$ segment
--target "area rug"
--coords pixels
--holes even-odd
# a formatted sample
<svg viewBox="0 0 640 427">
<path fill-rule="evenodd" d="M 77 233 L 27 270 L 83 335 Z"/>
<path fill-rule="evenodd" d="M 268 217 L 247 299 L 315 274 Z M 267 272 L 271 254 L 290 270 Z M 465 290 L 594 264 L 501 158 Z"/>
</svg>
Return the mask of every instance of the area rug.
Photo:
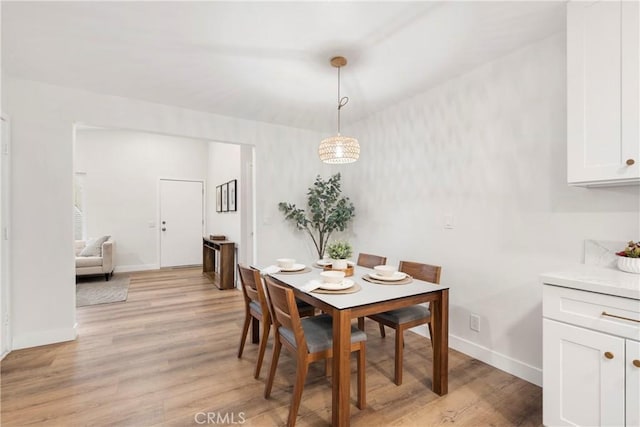
<svg viewBox="0 0 640 427">
<path fill-rule="evenodd" d="M 104 275 L 99 276 L 79 277 L 76 278 L 76 307 L 126 301 L 128 294 L 130 279 L 129 275 L 124 275 L 114 274 L 109 281 L 105 281 Z"/>
</svg>

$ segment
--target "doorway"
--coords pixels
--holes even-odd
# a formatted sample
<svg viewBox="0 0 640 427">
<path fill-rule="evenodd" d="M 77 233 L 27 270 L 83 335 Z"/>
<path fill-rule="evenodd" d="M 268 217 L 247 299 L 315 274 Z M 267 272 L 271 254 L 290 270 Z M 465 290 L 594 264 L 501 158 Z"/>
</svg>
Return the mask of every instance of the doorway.
<svg viewBox="0 0 640 427">
<path fill-rule="evenodd" d="M 193 265 L 198 265 L 202 263 L 202 239 L 204 228 L 204 185 L 202 181 L 160 179 L 159 203 L 160 233 L 160 268 Z"/>
</svg>

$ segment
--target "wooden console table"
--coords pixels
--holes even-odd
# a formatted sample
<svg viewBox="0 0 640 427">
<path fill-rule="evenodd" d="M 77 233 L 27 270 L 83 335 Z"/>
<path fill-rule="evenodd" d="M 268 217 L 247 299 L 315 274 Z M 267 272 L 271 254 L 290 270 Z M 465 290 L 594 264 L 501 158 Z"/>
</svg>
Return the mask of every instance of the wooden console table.
<svg viewBox="0 0 640 427">
<path fill-rule="evenodd" d="M 235 243 L 230 241 L 215 241 L 203 237 L 203 274 L 210 278 L 213 284 L 220 289 L 231 289 L 235 288 L 234 278 L 235 260 Z M 218 259 L 218 264 L 216 267 L 216 259 Z"/>
</svg>

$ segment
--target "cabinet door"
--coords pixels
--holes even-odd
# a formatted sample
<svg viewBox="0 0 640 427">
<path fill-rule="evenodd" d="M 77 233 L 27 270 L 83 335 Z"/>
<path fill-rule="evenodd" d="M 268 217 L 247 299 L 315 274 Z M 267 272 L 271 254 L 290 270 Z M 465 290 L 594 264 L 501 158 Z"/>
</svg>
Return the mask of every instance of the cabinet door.
<svg viewBox="0 0 640 427">
<path fill-rule="evenodd" d="M 622 426 L 625 421 L 625 345 L 624 339 L 547 319 L 543 319 L 543 424 L 550 426 L 570 425 L 589 426 Z"/>
<path fill-rule="evenodd" d="M 639 13 L 637 2 L 604 1 L 588 2 L 575 1 L 567 4 L 567 111 L 568 183 L 582 185 L 599 185 L 607 183 L 619 183 L 640 182 L 640 142 L 638 138 L 638 99 L 640 95 L 638 83 Z"/>
<path fill-rule="evenodd" d="M 626 169 L 627 174 L 636 177 L 640 176 L 640 1 L 623 1 L 621 5 L 621 45 L 622 61 L 621 66 L 622 78 L 621 85 L 622 89 L 621 110 L 622 116 L 621 120 L 622 156 L 622 161 L 634 160 L 634 164 Z"/>
<path fill-rule="evenodd" d="M 628 340 L 626 342 L 627 349 L 626 378 L 626 426 L 640 426 L 640 342 Z"/>
</svg>

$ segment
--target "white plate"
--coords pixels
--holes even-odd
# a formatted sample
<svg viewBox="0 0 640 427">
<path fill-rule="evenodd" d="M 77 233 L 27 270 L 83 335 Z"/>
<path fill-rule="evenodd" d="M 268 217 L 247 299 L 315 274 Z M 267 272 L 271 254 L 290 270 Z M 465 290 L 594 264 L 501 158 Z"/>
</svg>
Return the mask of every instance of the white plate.
<svg viewBox="0 0 640 427">
<path fill-rule="evenodd" d="M 369 276 L 374 279 L 384 281 L 398 281 L 403 279 L 407 276 L 406 273 L 400 272 L 395 272 L 393 275 L 389 276 L 385 276 L 379 275 L 375 273 L 369 273 Z"/>
<path fill-rule="evenodd" d="M 305 265 L 303 264 L 295 264 L 290 268 L 281 268 L 280 270 L 283 272 L 292 272 L 299 271 L 305 268 Z"/>
<path fill-rule="evenodd" d="M 329 290 L 344 290 L 349 288 L 353 286 L 355 283 L 353 280 L 349 279 L 343 279 L 343 281 L 339 283 L 333 284 L 335 283 L 325 283 L 323 282 L 319 287 L 320 289 Z"/>
</svg>

